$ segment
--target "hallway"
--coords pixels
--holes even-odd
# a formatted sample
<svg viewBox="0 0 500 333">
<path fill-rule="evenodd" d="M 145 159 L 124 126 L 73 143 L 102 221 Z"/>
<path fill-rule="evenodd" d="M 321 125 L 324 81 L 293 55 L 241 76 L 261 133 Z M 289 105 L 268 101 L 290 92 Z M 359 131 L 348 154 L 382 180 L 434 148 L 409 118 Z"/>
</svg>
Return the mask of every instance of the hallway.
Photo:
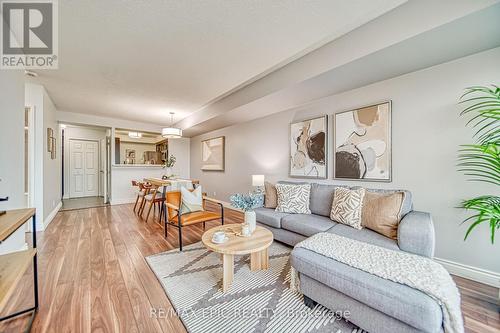
<svg viewBox="0 0 500 333">
<path fill-rule="evenodd" d="M 80 198 L 62 199 L 62 206 L 60 210 L 61 211 L 78 210 L 76 209 L 94 208 L 108 206 L 109 204 L 104 203 L 104 197 L 94 196 L 96 197 L 84 197 Z"/>
</svg>

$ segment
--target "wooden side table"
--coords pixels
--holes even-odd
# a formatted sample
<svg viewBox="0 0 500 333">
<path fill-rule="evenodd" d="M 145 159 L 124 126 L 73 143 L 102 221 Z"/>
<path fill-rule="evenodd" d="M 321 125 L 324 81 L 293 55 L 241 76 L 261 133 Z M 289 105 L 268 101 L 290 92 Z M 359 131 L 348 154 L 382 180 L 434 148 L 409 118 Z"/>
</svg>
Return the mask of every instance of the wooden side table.
<svg viewBox="0 0 500 333">
<path fill-rule="evenodd" d="M 0 318 L 0 322 L 26 313 L 33 312 L 26 331 L 29 332 L 35 315 L 38 309 L 38 279 L 36 241 L 36 229 L 35 208 L 8 210 L 5 214 L 0 216 L 0 243 L 4 242 L 7 238 L 32 218 L 32 222 L 33 248 L 3 255 L 0 255 L 0 313 L 4 309 L 7 302 L 32 261 L 33 267 L 33 276 L 34 306 Z"/>
<path fill-rule="evenodd" d="M 234 255 L 243 255 L 250 254 L 250 268 L 252 271 L 269 269 L 269 260 L 268 249 L 273 241 L 273 236 L 271 232 L 265 228 L 257 226 L 253 234 L 249 237 L 242 237 L 235 235 L 241 228 L 241 224 L 231 224 L 212 228 L 205 232 L 202 237 L 203 244 L 211 251 L 222 254 L 223 268 L 223 291 L 226 292 L 231 285 L 234 277 Z M 219 231 L 224 231 L 229 238 L 227 242 L 220 244 L 213 243 L 212 238 L 213 234 Z"/>
</svg>

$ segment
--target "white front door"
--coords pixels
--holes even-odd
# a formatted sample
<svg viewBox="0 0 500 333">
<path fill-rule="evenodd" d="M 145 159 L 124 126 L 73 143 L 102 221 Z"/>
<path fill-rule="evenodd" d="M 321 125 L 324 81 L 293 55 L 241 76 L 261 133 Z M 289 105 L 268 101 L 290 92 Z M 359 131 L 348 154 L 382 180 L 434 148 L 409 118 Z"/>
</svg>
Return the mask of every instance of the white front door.
<svg viewBox="0 0 500 333">
<path fill-rule="evenodd" d="M 98 163 L 99 157 L 98 143 L 93 141 L 75 140 L 70 140 L 70 197 L 98 196 L 99 192 L 99 167 Z"/>
</svg>

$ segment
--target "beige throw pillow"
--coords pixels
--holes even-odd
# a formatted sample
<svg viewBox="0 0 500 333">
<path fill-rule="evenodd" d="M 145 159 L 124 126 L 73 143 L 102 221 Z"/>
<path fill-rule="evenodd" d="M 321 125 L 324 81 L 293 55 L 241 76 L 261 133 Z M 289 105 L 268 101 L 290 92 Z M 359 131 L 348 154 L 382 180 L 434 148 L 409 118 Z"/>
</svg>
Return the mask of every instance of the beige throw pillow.
<svg viewBox="0 0 500 333">
<path fill-rule="evenodd" d="M 277 206 L 277 191 L 275 185 L 271 183 L 266 181 L 264 184 L 265 190 L 265 194 L 264 207 L 266 208 L 270 208 L 275 209 Z"/>
<path fill-rule="evenodd" d="M 181 210 L 182 214 L 184 214 L 199 211 L 203 211 L 203 194 L 201 186 L 198 186 L 195 190 L 191 191 L 184 187 L 181 187 Z"/>
<path fill-rule="evenodd" d="M 397 233 L 398 227 L 401 217 L 401 209 L 404 198 L 404 192 L 397 192 L 389 194 L 384 194 L 374 193 L 367 191 L 364 198 L 364 202 L 362 212 L 362 225 L 385 236 L 395 240 L 397 239 Z"/>
<path fill-rule="evenodd" d="M 345 224 L 357 229 L 362 229 L 361 217 L 362 213 L 363 200 L 365 193 L 365 189 L 361 188 L 353 190 L 345 188 L 339 187 L 335 189 L 335 191 L 330 217 L 331 219 L 340 223 Z"/>
</svg>

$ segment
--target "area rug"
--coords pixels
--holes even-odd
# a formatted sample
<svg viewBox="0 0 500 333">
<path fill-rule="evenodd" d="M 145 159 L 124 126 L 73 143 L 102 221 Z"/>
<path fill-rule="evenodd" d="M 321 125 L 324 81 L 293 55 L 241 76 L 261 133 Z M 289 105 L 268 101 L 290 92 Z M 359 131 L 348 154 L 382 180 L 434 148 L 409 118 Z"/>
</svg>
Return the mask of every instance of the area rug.
<svg viewBox="0 0 500 333">
<path fill-rule="evenodd" d="M 234 281 L 227 293 L 222 293 L 222 263 L 220 255 L 207 250 L 200 242 L 185 247 L 183 252 L 174 250 L 147 257 L 147 262 L 162 285 L 175 310 L 175 315 L 179 316 L 190 333 L 225 332 L 313 332 L 360 333 L 365 332 L 319 304 L 312 310 L 303 304 L 303 296 L 289 289 L 290 267 L 289 259 L 291 248 L 276 242 L 269 248 L 269 269 L 262 271 L 249 271 L 249 256 L 235 256 Z"/>
</svg>

